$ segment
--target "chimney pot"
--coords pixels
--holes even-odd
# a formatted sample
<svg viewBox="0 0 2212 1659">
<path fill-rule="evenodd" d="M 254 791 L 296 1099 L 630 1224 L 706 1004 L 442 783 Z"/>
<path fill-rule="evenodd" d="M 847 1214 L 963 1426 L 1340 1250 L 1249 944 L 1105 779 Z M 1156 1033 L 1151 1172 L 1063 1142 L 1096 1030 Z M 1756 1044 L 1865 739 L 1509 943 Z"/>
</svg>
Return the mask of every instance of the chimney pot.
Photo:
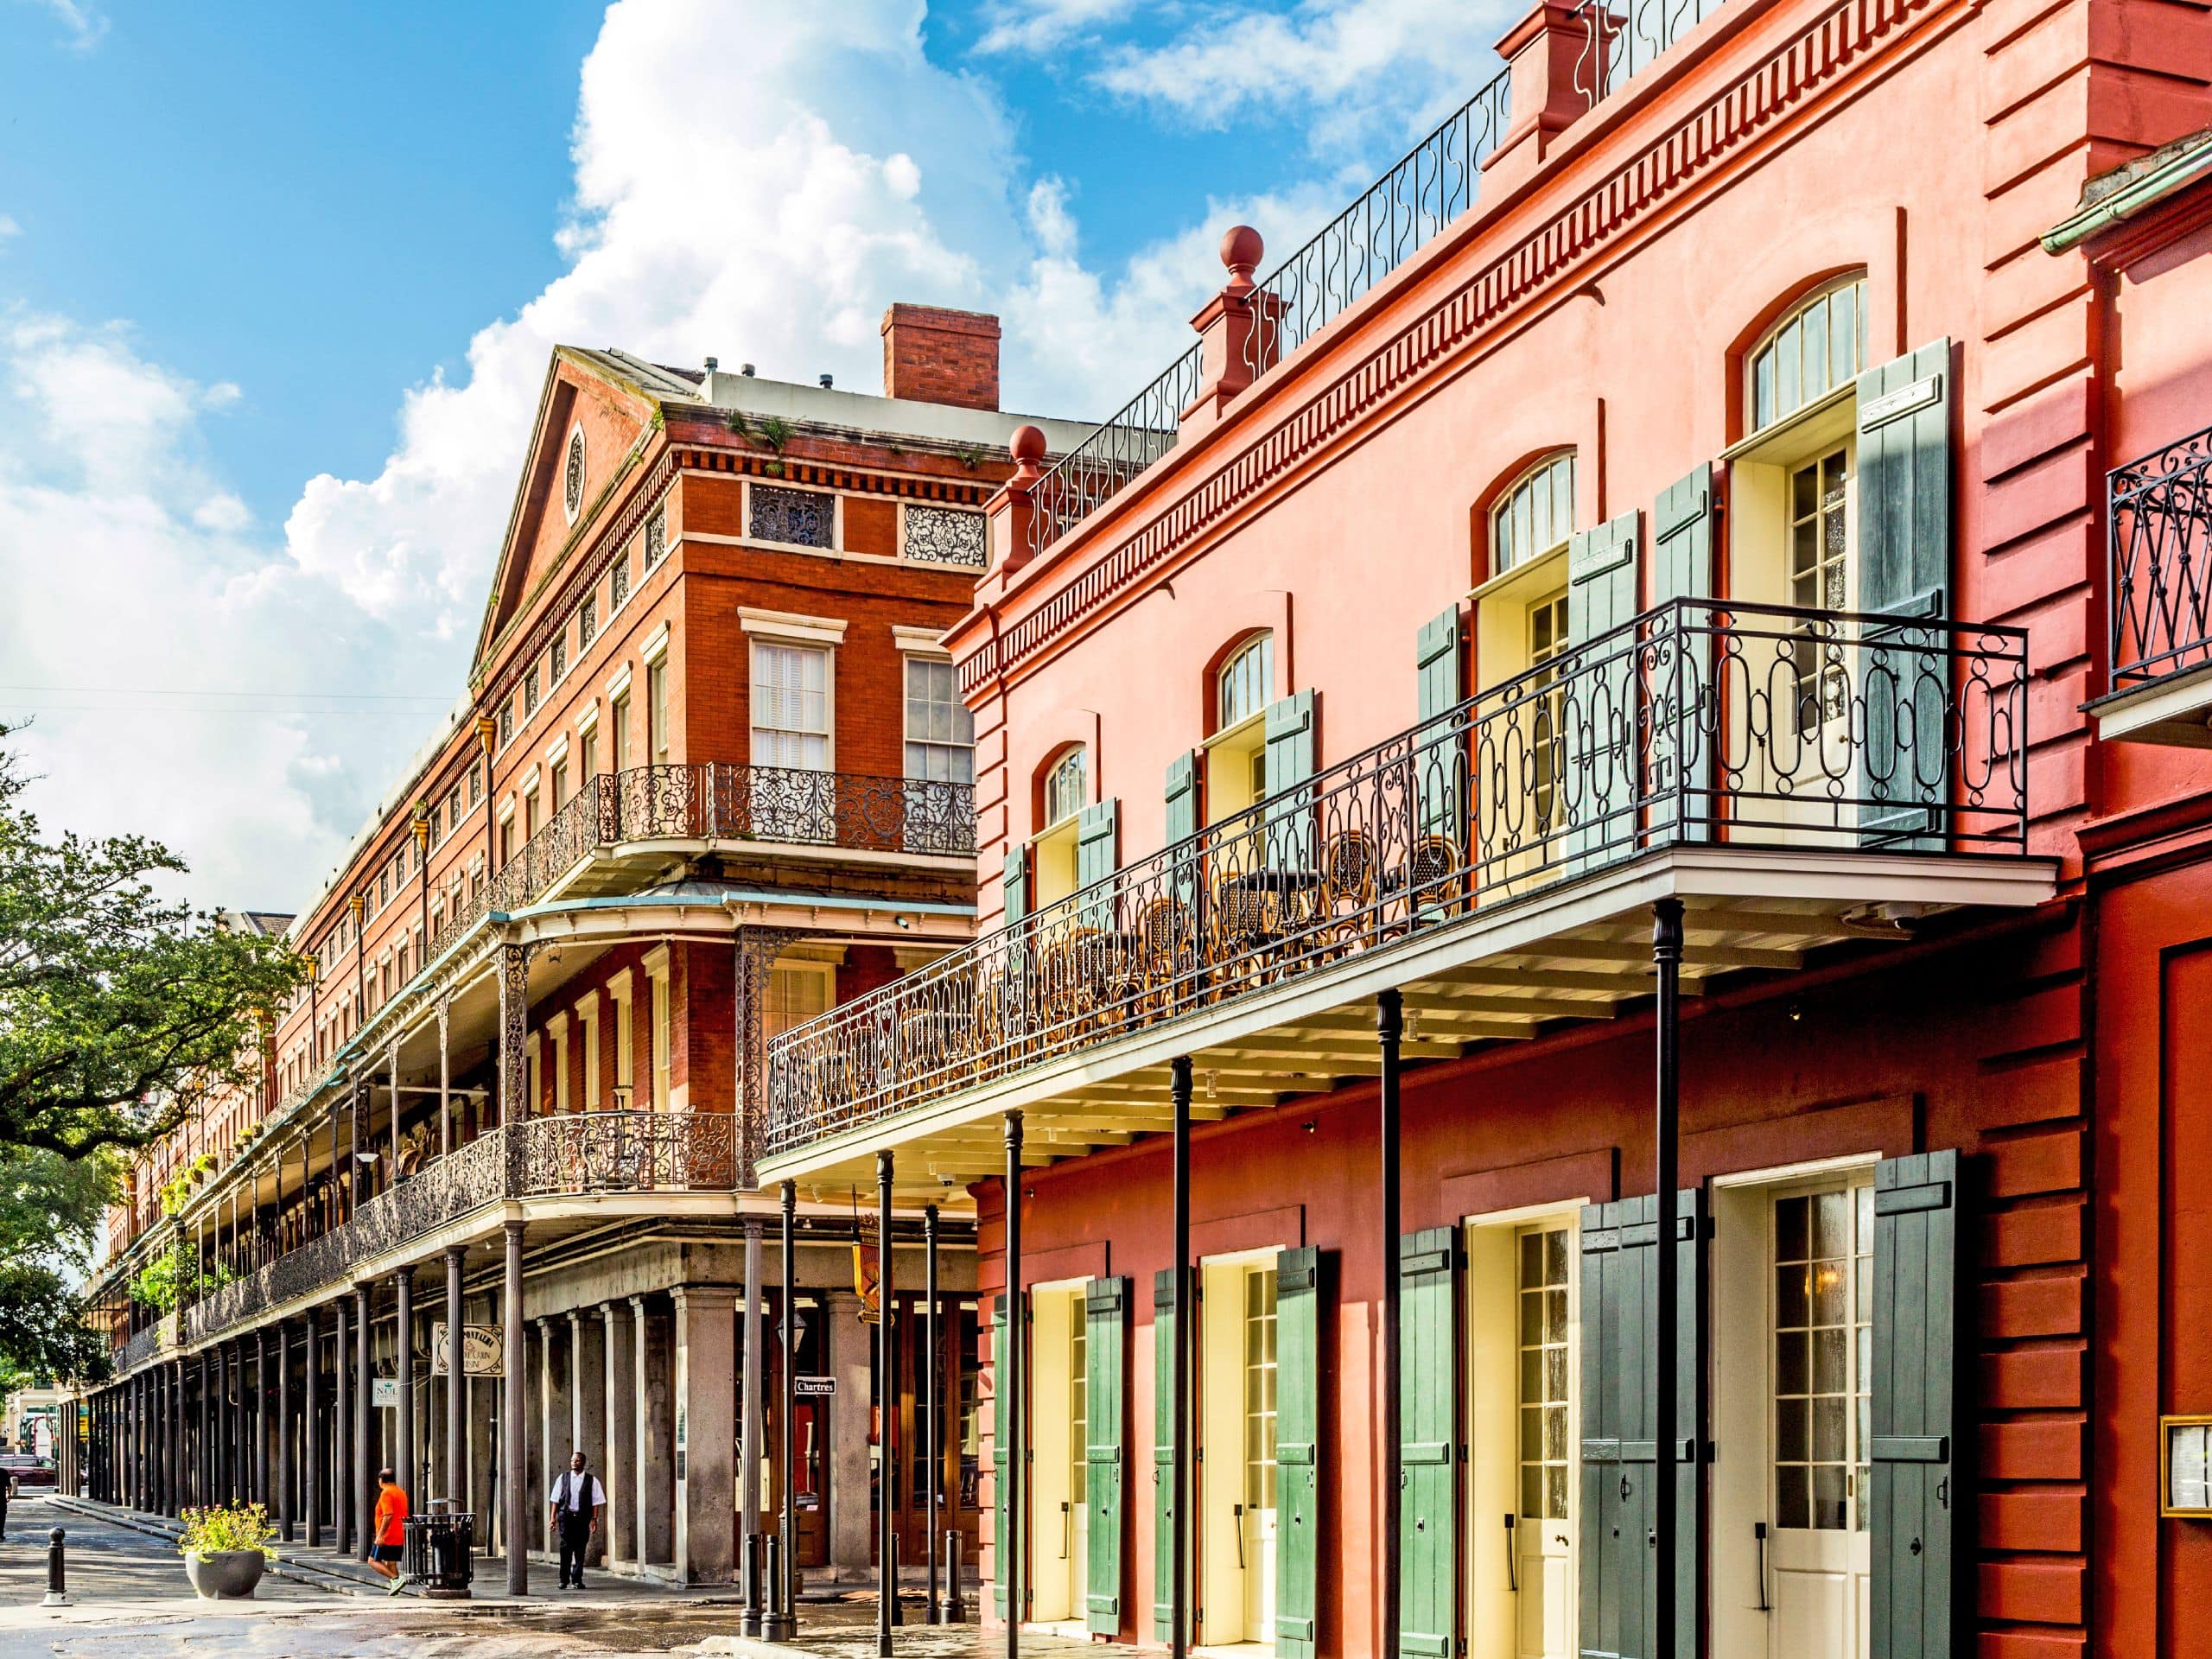
<svg viewBox="0 0 2212 1659">
<path fill-rule="evenodd" d="M 821 374 L 818 378 L 820 386 L 823 389 L 832 389 L 834 383 L 833 375 L 825 372 Z"/>
<path fill-rule="evenodd" d="M 750 362 L 746 362 L 741 365 L 741 374 L 747 378 L 755 376 L 755 365 Z"/>
<path fill-rule="evenodd" d="M 710 374 L 717 371 L 718 367 L 718 359 L 715 356 L 709 355 L 704 358 L 704 366 L 707 372 Z"/>
</svg>

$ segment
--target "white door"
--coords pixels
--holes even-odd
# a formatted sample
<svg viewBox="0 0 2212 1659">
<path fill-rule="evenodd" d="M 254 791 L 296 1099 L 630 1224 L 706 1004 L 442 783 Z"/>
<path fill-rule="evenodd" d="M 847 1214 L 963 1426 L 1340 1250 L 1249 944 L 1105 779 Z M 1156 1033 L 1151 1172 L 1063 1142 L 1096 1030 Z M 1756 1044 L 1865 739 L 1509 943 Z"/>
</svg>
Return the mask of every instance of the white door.
<svg viewBox="0 0 2212 1659">
<path fill-rule="evenodd" d="M 1273 1268 L 1253 1268 L 1243 1274 L 1243 1474 L 1241 1522 L 1244 1566 L 1246 1640 L 1271 1643 L 1274 1630 L 1276 1533 L 1276 1275 Z"/>
<path fill-rule="evenodd" d="M 1767 1392 L 1770 1402 L 1768 1565 L 1770 1659 L 1864 1659 L 1868 1653 L 1869 1553 L 1866 1445 L 1871 1391 L 1872 1198 L 1871 1172 L 1779 1190 L 1770 1205 Z"/>
<path fill-rule="evenodd" d="M 1087 1405 L 1087 1312 L 1085 1294 L 1079 1289 L 1070 1297 L 1070 1336 L 1068 1348 L 1069 1473 L 1068 1478 L 1069 1510 L 1064 1531 L 1067 1558 L 1068 1615 L 1071 1621 L 1082 1621 L 1087 1613 L 1088 1573 L 1087 1521 L 1088 1428 Z"/>
<path fill-rule="evenodd" d="M 1515 1534 L 1516 1650 L 1519 1659 L 1570 1659 L 1575 1649 L 1573 1505 L 1576 1464 L 1570 1437 L 1573 1319 L 1570 1232 L 1565 1224 L 1547 1224 L 1521 1229 L 1516 1242 L 1516 1307 L 1518 1358 L 1518 1496 Z"/>
</svg>

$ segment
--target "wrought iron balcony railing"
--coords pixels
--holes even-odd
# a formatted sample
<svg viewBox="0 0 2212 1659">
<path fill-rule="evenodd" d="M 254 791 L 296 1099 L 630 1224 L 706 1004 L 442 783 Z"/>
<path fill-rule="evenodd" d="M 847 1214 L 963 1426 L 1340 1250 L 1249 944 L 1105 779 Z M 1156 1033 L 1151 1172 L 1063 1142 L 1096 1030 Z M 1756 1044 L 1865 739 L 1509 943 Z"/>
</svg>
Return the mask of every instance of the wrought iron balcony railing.
<svg viewBox="0 0 2212 1659">
<path fill-rule="evenodd" d="M 1669 603 L 912 973 L 775 1038 L 769 1046 L 764 1151 L 772 1157 L 1146 1027 L 1186 1016 L 1652 850 L 1681 843 L 2018 853 L 2025 850 L 2025 633 L 2001 627 L 1684 600 Z"/>
<path fill-rule="evenodd" d="M 1722 3 L 1722 0 L 1574 0 L 1573 10 L 1586 35 L 1574 70 L 1573 86 L 1592 108 L 1649 66 Z"/>
<path fill-rule="evenodd" d="M 2212 428 L 2112 471 L 2107 476 L 2107 522 L 2113 688 L 2115 691 L 2212 663 Z"/>
<path fill-rule="evenodd" d="M 970 855 L 975 852 L 973 787 L 966 784 L 729 762 L 645 767 L 594 774 L 470 899 L 461 902 L 436 934 L 428 955 L 434 961 L 491 912 L 512 912 L 536 902 L 563 875 L 601 846 L 655 839 L 753 841 L 883 853 Z"/>
<path fill-rule="evenodd" d="M 728 1113 L 601 1111 L 541 1116 L 485 1135 L 364 1202 L 348 1221 L 265 1264 L 256 1272 L 220 1286 L 183 1313 L 184 1338 L 196 1343 L 350 1276 L 359 1266 L 383 1258 L 486 1205 L 512 1198 L 732 1192 L 737 1179 L 736 1118 Z"/>
</svg>

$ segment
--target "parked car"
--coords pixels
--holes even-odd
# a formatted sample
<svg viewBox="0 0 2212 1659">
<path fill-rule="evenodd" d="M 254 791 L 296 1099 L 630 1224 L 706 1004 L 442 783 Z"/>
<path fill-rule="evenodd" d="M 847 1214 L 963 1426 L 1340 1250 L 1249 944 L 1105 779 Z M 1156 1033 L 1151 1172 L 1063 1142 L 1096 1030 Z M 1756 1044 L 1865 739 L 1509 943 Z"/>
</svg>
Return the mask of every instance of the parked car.
<svg viewBox="0 0 2212 1659">
<path fill-rule="evenodd" d="M 5 1478 L 11 1494 L 35 1490 L 53 1490 L 58 1484 L 54 1460 L 29 1453 L 0 1453 L 0 1478 Z"/>
</svg>

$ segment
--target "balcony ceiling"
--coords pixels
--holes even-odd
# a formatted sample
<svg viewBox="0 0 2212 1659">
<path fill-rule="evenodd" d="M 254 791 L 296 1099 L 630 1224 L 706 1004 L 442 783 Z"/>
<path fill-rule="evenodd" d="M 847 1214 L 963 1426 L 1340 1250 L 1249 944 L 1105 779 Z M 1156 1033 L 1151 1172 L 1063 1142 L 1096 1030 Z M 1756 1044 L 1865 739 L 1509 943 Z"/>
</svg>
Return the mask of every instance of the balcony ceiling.
<svg viewBox="0 0 2212 1659">
<path fill-rule="evenodd" d="M 1226 1003 L 1032 1065 L 761 1163 L 763 1186 L 792 1178 L 802 1192 L 874 1187 L 876 1149 L 893 1151 L 897 1195 L 964 1209 L 966 1185 L 1003 1173 L 1002 1113 L 1016 1107 L 1025 1113 L 1024 1165 L 1040 1166 L 1171 1128 L 1170 1060 L 1188 1052 L 1196 1075 L 1192 1117 L 1200 1122 L 1282 1107 L 1379 1074 L 1372 998 L 1388 986 L 1401 988 L 1407 1013 L 1406 1060 L 1417 1065 L 1457 1058 L 1485 1044 L 1534 1040 L 1567 1026 L 1610 1019 L 1652 989 L 1649 905 L 1669 895 L 1685 903 L 1684 992 L 1694 995 L 1733 972 L 1794 973 L 1815 952 L 1851 944 L 1872 951 L 1910 940 L 1916 925 L 1947 913 L 2020 909 L 2046 901 L 2056 893 L 2056 863 L 2035 859 L 1689 847 L 1649 855 L 1521 903 L 1503 906 L 1241 995 Z"/>
</svg>

